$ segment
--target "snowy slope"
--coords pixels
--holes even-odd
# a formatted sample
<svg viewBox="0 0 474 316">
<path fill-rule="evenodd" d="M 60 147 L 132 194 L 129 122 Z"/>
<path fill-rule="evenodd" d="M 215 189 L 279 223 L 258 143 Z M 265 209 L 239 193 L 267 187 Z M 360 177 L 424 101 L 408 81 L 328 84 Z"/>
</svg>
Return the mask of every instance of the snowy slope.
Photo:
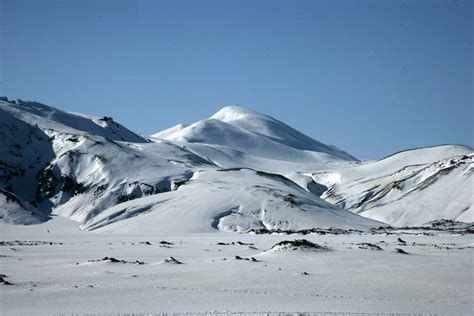
<svg viewBox="0 0 474 316">
<path fill-rule="evenodd" d="M 330 188 L 321 196 L 327 201 L 366 217 L 385 222 L 395 226 L 408 226 L 421 225 L 430 221 L 440 219 L 451 219 L 468 222 L 474 221 L 473 188 L 474 153 L 471 148 L 459 145 L 446 145 L 441 146 L 417 149 L 401 152 L 375 162 L 371 162 L 347 168 L 314 173 L 313 177 L 315 181 L 323 183 Z"/>
<path fill-rule="evenodd" d="M 333 160 L 337 158 L 344 160 L 357 160 L 347 153 L 335 147 L 326 145 L 315 140 L 303 134 L 289 126 L 269 116 L 236 106 L 229 106 L 222 109 L 213 115 L 210 119 L 215 119 L 257 134 L 262 135 L 276 142 L 289 147 L 301 150 L 324 153 L 333 156 Z"/>
<path fill-rule="evenodd" d="M 86 224 L 86 229 L 97 229 L 107 225 L 101 230 L 125 233 L 131 233 L 135 231 L 164 233 L 201 232 L 211 232 L 216 230 L 243 232 L 260 229 L 300 230 L 317 227 L 326 228 L 331 227 L 365 229 L 382 226 L 382 223 L 369 220 L 334 206 L 321 200 L 282 176 L 248 169 L 220 169 L 196 172 L 190 181 L 180 186 L 178 190 L 148 197 L 121 204 L 107 210 Z"/>
</svg>

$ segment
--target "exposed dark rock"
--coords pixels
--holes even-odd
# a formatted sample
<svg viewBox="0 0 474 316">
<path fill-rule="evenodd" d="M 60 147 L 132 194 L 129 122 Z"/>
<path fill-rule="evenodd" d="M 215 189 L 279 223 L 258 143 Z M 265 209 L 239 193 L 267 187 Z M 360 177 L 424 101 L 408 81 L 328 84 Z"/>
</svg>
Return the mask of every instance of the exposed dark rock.
<svg viewBox="0 0 474 316">
<path fill-rule="evenodd" d="M 406 241 L 402 240 L 401 238 L 397 238 L 397 240 L 399 243 L 406 244 Z"/>
<path fill-rule="evenodd" d="M 83 193 L 87 190 L 87 186 L 86 188 L 83 184 L 77 182 L 72 178 L 68 176 L 64 176 L 62 177 L 63 185 L 62 190 L 68 193 L 73 196 Z"/>
<path fill-rule="evenodd" d="M 287 248 L 293 250 L 328 250 L 328 248 L 304 239 L 299 239 L 295 240 L 285 240 L 278 243 L 274 245 L 271 249 Z"/>
<path fill-rule="evenodd" d="M 242 245 L 254 245 L 254 243 L 246 243 L 239 241 L 237 241 L 237 244 Z"/>
<path fill-rule="evenodd" d="M 161 193 L 162 191 L 156 187 L 145 183 L 136 182 L 126 184 L 122 189 L 122 193 L 117 198 L 118 203 L 122 203 L 146 196 Z"/>
<path fill-rule="evenodd" d="M 219 242 L 216 244 L 221 246 L 226 245 L 235 245 L 235 242 L 226 243 L 224 242 Z"/>
<path fill-rule="evenodd" d="M 272 229 L 270 230 L 265 228 L 257 229 L 252 229 L 248 231 L 257 234 L 284 234 L 288 235 L 292 234 L 307 235 L 309 234 L 324 235 L 328 234 L 335 235 L 362 234 L 365 232 L 360 230 L 354 229 L 344 229 L 336 228 L 330 227 L 332 228 L 315 228 L 299 230 L 290 230 Z"/>
<path fill-rule="evenodd" d="M 48 165 L 48 166 L 39 172 L 37 176 L 37 186 L 36 199 L 40 202 L 47 199 L 52 197 L 59 193 L 61 188 L 61 177 L 54 171 L 54 167 L 52 165 Z"/>
<path fill-rule="evenodd" d="M 357 244 L 360 249 L 364 249 L 377 250 L 384 250 L 381 247 L 375 244 L 371 243 L 360 243 L 358 244 Z"/>
<path fill-rule="evenodd" d="M 400 248 L 395 248 L 395 252 L 402 254 L 409 254 L 407 252 Z"/>
<path fill-rule="evenodd" d="M 88 188 L 81 183 L 77 182 L 75 179 L 68 175 L 62 175 L 57 167 L 50 164 L 46 167 L 37 174 L 37 184 L 36 197 L 37 201 L 41 202 L 45 200 L 53 197 L 57 194 L 61 192 L 65 192 L 72 196 L 74 196 L 86 192 Z"/>
<path fill-rule="evenodd" d="M 104 258 L 97 260 L 90 260 L 87 262 L 98 262 L 102 261 L 114 263 L 118 263 L 125 264 L 127 263 L 132 264 L 136 264 L 141 265 L 145 264 L 145 262 L 137 260 L 135 261 L 130 261 L 120 260 L 113 257 L 104 257 Z"/>
<path fill-rule="evenodd" d="M 7 285 L 13 285 L 12 283 L 4 279 L 7 277 L 7 276 L 3 274 L 1 275 L 0 276 L 0 284 Z"/>
<path fill-rule="evenodd" d="M 160 244 L 165 245 L 173 245 L 175 244 L 170 242 L 164 241 L 160 241 Z"/>
<path fill-rule="evenodd" d="M 184 263 L 178 260 L 173 257 L 168 257 L 170 258 L 164 259 L 164 262 L 169 263 L 178 264 L 182 264 Z"/>
<path fill-rule="evenodd" d="M 14 241 L 0 241 L 0 246 L 29 246 L 48 245 L 61 245 L 64 243 L 60 242 L 56 242 L 38 241 L 24 241 L 16 240 Z"/>
<path fill-rule="evenodd" d="M 176 180 L 172 182 L 172 190 L 176 190 L 181 186 L 187 183 L 190 180 Z"/>
<path fill-rule="evenodd" d="M 249 258 L 244 258 L 237 255 L 235 257 L 236 260 L 242 260 L 246 261 L 259 262 L 259 260 L 257 260 L 257 259 L 253 257 Z"/>
</svg>

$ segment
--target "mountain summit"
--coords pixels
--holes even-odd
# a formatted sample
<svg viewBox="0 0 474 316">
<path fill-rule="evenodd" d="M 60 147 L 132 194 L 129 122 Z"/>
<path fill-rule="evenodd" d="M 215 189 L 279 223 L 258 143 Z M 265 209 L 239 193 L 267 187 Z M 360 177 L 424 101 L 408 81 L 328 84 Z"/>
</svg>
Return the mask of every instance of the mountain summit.
<svg viewBox="0 0 474 316">
<path fill-rule="evenodd" d="M 251 110 L 235 106 L 229 106 L 221 109 L 209 118 L 197 122 L 190 125 L 179 125 L 159 133 L 152 135 L 152 139 L 165 139 L 169 140 L 222 146 L 236 150 L 246 155 L 256 157 L 294 161 L 311 161 L 315 162 L 342 161 L 358 161 L 353 156 L 335 147 L 324 144 L 309 137 L 282 122 L 267 115 Z"/>
</svg>

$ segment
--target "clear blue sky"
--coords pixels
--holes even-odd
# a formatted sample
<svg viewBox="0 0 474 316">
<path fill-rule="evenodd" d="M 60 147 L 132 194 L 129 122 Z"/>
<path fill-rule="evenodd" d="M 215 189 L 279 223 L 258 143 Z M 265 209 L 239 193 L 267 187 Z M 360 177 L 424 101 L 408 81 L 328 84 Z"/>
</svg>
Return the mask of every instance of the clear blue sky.
<svg viewBox="0 0 474 316">
<path fill-rule="evenodd" d="M 425 1 L 418 0 L 330 1 L 195 0 L 183 1 L 38 1 L 0 0 L 1 54 L 0 95 L 38 101 L 66 110 L 98 115 L 109 115 L 133 130 L 145 134 L 150 134 L 180 123 L 189 123 L 209 116 L 223 106 L 236 104 L 272 115 L 316 139 L 339 147 L 360 158 L 379 158 L 401 149 L 447 143 L 461 143 L 473 146 L 473 19 L 473 0 Z"/>
</svg>

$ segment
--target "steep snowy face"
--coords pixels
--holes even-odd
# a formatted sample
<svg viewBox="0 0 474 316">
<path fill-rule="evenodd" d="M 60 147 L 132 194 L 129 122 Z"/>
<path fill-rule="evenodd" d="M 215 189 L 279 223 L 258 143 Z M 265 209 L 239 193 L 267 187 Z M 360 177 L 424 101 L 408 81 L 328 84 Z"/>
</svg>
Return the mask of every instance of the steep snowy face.
<svg viewBox="0 0 474 316">
<path fill-rule="evenodd" d="M 269 116 L 239 107 L 232 106 L 221 109 L 210 118 L 195 123 L 188 126 L 180 125 L 156 134 L 152 135 L 153 139 L 165 139 L 198 144 L 223 146 L 240 152 L 244 155 L 255 157 L 291 161 L 303 161 L 307 163 L 321 163 L 331 161 L 357 161 L 357 159 L 343 151 L 331 146 L 323 144 L 303 134 L 283 123 Z M 199 152 L 206 149 L 202 146 L 192 147 Z"/>
<path fill-rule="evenodd" d="M 399 153 L 378 161 L 343 169 L 316 173 L 312 176 L 317 181 L 321 179 L 329 181 L 325 184 L 330 188 L 321 196 L 327 201 L 366 217 L 385 222 L 395 226 L 415 226 L 424 224 L 430 221 L 441 219 L 451 219 L 467 222 L 474 222 L 474 205 L 473 201 L 474 183 L 474 151 L 469 147 L 458 145 L 447 145 L 407 151 Z M 339 179 L 331 183 L 330 179 Z"/>
<path fill-rule="evenodd" d="M 19 197 L 26 201 L 34 200 L 36 193 L 36 176 L 47 164 L 55 156 L 53 148 L 53 144 L 49 136 L 36 126 L 24 122 L 3 109 L 0 103 L 0 188 L 12 192 L 16 192 Z"/>
</svg>

